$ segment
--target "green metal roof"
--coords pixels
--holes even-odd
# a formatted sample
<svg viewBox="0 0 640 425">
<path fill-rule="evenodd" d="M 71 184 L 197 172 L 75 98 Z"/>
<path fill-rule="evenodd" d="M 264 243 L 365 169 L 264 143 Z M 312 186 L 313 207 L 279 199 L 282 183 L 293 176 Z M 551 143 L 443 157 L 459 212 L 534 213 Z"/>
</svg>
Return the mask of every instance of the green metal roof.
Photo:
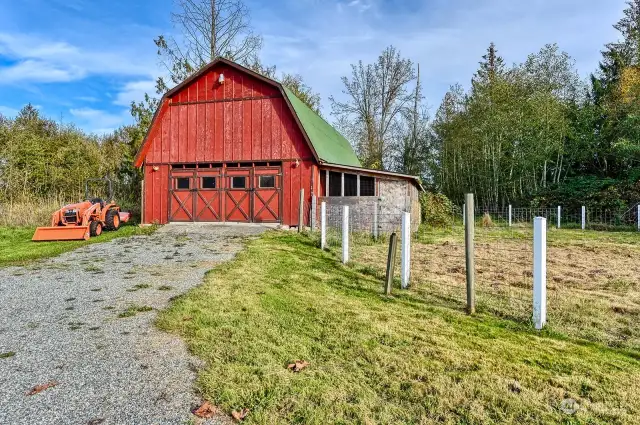
<svg viewBox="0 0 640 425">
<path fill-rule="evenodd" d="M 320 160 L 332 164 L 358 167 L 362 166 L 356 155 L 350 143 L 333 127 L 304 103 L 292 92 L 288 88 L 283 87 L 286 95 L 311 142 Z"/>
</svg>

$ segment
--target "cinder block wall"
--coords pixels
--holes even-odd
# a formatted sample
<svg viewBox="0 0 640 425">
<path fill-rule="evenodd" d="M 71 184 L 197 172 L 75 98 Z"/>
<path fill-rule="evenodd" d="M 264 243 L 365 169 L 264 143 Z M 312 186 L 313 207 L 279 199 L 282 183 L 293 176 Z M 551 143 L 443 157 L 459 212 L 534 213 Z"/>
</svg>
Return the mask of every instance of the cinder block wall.
<svg viewBox="0 0 640 425">
<path fill-rule="evenodd" d="M 412 231 L 417 231 L 421 221 L 419 198 L 419 190 L 410 182 L 395 180 L 380 180 L 378 182 L 378 196 L 374 197 L 322 197 L 318 199 L 318 212 L 321 201 L 327 202 L 328 226 L 339 227 L 342 223 L 342 206 L 348 205 L 350 212 L 350 225 L 352 230 L 369 232 L 374 233 L 374 225 L 377 216 L 378 233 L 387 233 L 400 229 L 402 213 L 406 211 L 411 212 L 411 223 Z"/>
</svg>

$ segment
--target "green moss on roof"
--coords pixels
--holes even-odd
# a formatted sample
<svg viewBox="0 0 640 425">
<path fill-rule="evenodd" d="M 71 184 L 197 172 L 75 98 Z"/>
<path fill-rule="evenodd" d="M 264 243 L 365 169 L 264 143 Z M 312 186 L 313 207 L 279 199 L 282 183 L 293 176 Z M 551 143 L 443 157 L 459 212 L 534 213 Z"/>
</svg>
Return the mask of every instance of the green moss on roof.
<svg viewBox="0 0 640 425">
<path fill-rule="evenodd" d="M 362 167 L 351 145 L 339 132 L 305 104 L 292 92 L 288 88 L 284 87 L 284 91 L 310 140 L 320 160 L 333 164 L 349 166 Z"/>
</svg>

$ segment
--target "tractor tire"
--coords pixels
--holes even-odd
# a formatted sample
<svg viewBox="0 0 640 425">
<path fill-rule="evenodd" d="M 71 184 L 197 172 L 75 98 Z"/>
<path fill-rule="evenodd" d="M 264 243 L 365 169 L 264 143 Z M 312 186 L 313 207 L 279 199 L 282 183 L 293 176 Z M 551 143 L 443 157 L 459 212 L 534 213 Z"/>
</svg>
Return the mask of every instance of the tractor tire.
<svg viewBox="0 0 640 425">
<path fill-rule="evenodd" d="M 90 236 L 93 237 L 100 236 L 102 233 L 102 225 L 99 221 L 95 220 L 90 222 L 89 231 L 90 229 Z"/>
<path fill-rule="evenodd" d="M 105 230 L 110 231 L 115 231 L 119 229 L 121 223 L 118 210 L 111 209 L 106 212 L 105 218 Z"/>
</svg>

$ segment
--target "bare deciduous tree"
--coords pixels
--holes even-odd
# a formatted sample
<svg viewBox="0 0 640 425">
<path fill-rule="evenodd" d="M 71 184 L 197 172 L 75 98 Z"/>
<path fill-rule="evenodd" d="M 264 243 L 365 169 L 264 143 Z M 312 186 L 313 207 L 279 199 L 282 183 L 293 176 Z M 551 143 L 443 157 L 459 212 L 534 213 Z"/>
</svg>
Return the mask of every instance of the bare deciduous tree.
<svg viewBox="0 0 640 425">
<path fill-rule="evenodd" d="M 250 62 L 245 64 L 246 67 L 266 77 L 280 81 L 282 85 L 289 89 L 304 103 L 315 112 L 320 114 L 321 98 L 319 93 L 314 92 L 310 86 L 304 82 L 303 77 L 299 74 L 282 73 L 280 78 L 277 77 L 277 69 L 276 65 L 268 66 L 262 63 L 259 58 L 256 58 Z"/>
<path fill-rule="evenodd" d="M 429 176 L 429 163 L 433 156 L 432 152 L 433 136 L 430 126 L 430 118 L 427 107 L 423 102 L 422 87 L 420 81 L 420 69 L 418 64 L 416 85 L 413 94 L 413 101 L 411 106 L 404 109 L 398 123 L 395 127 L 391 156 L 391 168 L 395 171 L 424 178 L 428 180 Z"/>
<path fill-rule="evenodd" d="M 249 10 L 242 0 L 176 0 L 177 11 L 172 14 L 172 20 L 179 33 L 176 37 L 160 35 L 155 41 L 161 63 L 169 72 L 171 81 L 176 85 L 203 66 L 218 57 L 224 57 L 242 64 L 250 64 L 257 61 L 257 56 L 262 46 L 262 37 L 254 33 L 251 26 Z M 157 85 L 158 92 L 162 93 L 169 88 L 161 77 Z"/>
<path fill-rule="evenodd" d="M 381 169 L 388 165 L 393 130 L 402 111 L 415 95 L 407 89 L 407 84 L 416 77 L 412 62 L 408 59 L 401 58 L 400 53 L 395 47 L 391 46 L 384 50 L 375 63 L 364 65 L 361 60 L 357 65 L 352 65 L 352 77 L 342 77 L 344 88 L 343 93 L 349 97 L 345 102 L 338 101 L 331 97 L 332 113 L 337 119 L 338 125 L 355 146 L 364 166 Z"/>
</svg>

